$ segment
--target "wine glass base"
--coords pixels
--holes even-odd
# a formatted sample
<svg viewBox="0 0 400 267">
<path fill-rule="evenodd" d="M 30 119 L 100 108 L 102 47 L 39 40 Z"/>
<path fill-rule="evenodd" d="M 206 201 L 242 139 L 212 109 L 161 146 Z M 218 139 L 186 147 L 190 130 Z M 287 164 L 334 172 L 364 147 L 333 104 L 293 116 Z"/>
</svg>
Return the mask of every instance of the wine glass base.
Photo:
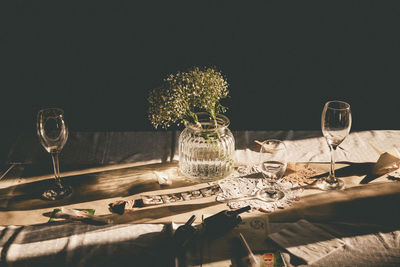
<svg viewBox="0 0 400 267">
<path fill-rule="evenodd" d="M 68 196 L 72 193 L 72 189 L 70 186 L 56 187 L 58 186 L 51 188 L 42 193 L 42 198 L 46 200 L 57 200 L 62 199 Z"/>
<path fill-rule="evenodd" d="M 337 182 L 333 183 L 330 183 L 325 180 L 319 181 L 316 185 L 319 189 L 328 191 L 329 190 L 339 190 L 344 189 L 344 182 L 342 180 L 338 179 L 337 178 Z"/>
<path fill-rule="evenodd" d="M 282 199 L 285 195 L 283 191 L 273 188 L 269 189 L 263 190 L 263 192 L 260 196 L 260 198 L 265 199 L 267 200 L 265 201 L 274 201 Z"/>
</svg>

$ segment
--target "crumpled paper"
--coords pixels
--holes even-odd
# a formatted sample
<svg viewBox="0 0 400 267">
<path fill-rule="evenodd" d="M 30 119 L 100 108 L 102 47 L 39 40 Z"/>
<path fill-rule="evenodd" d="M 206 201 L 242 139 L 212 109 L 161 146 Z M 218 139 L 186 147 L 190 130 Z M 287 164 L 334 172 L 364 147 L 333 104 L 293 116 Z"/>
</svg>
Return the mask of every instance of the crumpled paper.
<svg viewBox="0 0 400 267">
<path fill-rule="evenodd" d="M 371 144 L 371 145 L 380 156 L 376 163 L 372 166 L 372 173 L 377 175 L 381 175 L 389 173 L 394 171 L 400 168 L 400 155 L 399 151 L 395 148 L 393 148 L 386 152 L 381 151 Z"/>
<path fill-rule="evenodd" d="M 170 185 L 172 184 L 172 180 L 168 174 L 156 171 L 154 171 L 154 173 L 157 177 L 158 183 L 161 185 Z"/>
</svg>

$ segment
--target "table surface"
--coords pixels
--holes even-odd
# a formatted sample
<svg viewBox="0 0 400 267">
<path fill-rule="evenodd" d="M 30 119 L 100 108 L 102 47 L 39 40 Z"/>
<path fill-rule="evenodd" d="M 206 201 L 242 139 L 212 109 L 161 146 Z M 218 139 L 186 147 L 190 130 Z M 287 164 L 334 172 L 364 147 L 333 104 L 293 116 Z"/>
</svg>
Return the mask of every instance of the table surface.
<svg viewBox="0 0 400 267">
<path fill-rule="evenodd" d="M 114 224 L 185 222 L 194 213 L 199 219 L 204 214 L 213 214 L 227 208 L 226 204 L 216 202 L 214 198 L 208 198 L 141 208 L 121 215 L 110 212 L 108 204 L 118 200 L 136 200 L 144 193 L 168 192 L 202 186 L 202 182 L 189 179 L 181 175 L 178 170 L 177 139 L 180 132 L 85 132 L 70 134 L 69 140 L 60 157 L 63 182 L 72 186 L 73 194 L 64 200 L 52 201 L 41 200 L 39 196 L 52 180 L 50 156 L 44 152 L 37 141 L 37 137 L 26 134 L 20 135 L 10 150 L 7 165 L 3 170 L 0 185 L 0 224 L 5 226 L 18 225 L 46 225 L 49 214 L 54 208 L 63 207 L 96 209 L 96 215 L 109 219 Z M 288 208 L 277 210 L 271 213 L 254 212 L 243 214 L 243 218 L 258 216 L 267 218 L 271 224 L 294 222 L 303 219 L 318 223 L 331 223 L 336 222 L 360 225 L 368 224 L 389 227 L 400 225 L 400 213 L 398 207 L 400 196 L 400 182 L 385 175 L 371 175 L 371 168 L 380 156 L 376 150 L 386 151 L 400 146 L 400 131 L 380 130 L 372 131 L 352 132 L 336 152 L 337 174 L 345 183 L 346 190 L 327 192 L 309 188 L 303 190 L 298 201 Z M 258 146 L 254 141 L 274 138 L 284 140 L 289 153 L 288 160 L 301 166 L 307 164 L 322 174 L 329 170 L 329 152 L 327 144 L 319 131 L 241 131 L 234 132 L 236 149 L 235 154 L 236 166 L 254 163 L 257 155 Z M 159 185 L 154 170 L 172 177 L 172 185 Z"/>
</svg>

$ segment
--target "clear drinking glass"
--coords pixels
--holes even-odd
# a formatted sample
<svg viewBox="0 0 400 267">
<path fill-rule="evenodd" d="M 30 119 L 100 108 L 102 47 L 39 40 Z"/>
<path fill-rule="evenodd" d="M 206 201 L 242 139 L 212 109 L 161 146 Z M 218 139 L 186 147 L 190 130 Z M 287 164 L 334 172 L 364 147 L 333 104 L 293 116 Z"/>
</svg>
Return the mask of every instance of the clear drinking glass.
<svg viewBox="0 0 400 267">
<path fill-rule="evenodd" d="M 331 162 L 330 167 L 329 176 L 323 180 L 317 183 L 317 185 L 320 189 L 325 190 L 341 189 L 344 188 L 344 182 L 340 180 L 335 177 L 335 152 L 337 148 L 342 142 L 346 138 L 350 131 L 352 120 L 350 106 L 348 103 L 341 101 L 329 101 L 325 103 L 322 113 L 321 122 L 321 126 L 322 132 L 328 144 L 330 150 L 331 158 Z"/>
<path fill-rule="evenodd" d="M 59 154 L 64 146 L 68 138 L 68 130 L 64 118 L 64 113 L 62 109 L 58 108 L 47 108 L 39 111 L 37 117 L 37 132 L 40 142 L 46 151 L 51 154 L 53 165 L 55 180 L 54 186 L 42 193 L 42 198 L 49 200 L 54 200 L 61 199 L 67 196 L 72 192 L 71 187 L 62 185 L 60 178 L 59 161 Z"/>
<path fill-rule="evenodd" d="M 283 141 L 278 140 L 274 139 L 266 140 L 261 144 L 260 153 L 260 157 L 261 171 L 263 175 L 268 181 L 270 184 L 270 189 L 268 192 L 269 197 L 279 199 L 283 197 L 284 193 L 276 187 L 276 182 L 282 178 L 286 170 L 287 164 L 287 152 L 286 147 Z"/>
</svg>

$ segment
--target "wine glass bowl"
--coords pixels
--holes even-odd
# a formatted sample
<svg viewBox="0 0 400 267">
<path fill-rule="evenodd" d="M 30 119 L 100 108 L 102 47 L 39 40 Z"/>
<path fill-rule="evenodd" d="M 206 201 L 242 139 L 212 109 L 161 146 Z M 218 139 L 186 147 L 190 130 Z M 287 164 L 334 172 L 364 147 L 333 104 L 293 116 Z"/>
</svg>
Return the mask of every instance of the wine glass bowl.
<svg viewBox="0 0 400 267">
<path fill-rule="evenodd" d="M 329 147 L 331 156 L 331 160 L 330 167 L 329 176 L 322 180 L 316 185 L 323 190 L 344 189 L 344 182 L 336 178 L 335 173 L 335 160 L 334 156 L 337 148 L 349 134 L 352 122 L 352 118 L 351 113 L 350 106 L 348 103 L 341 101 L 335 101 L 326 102 L 323 109 L 321 119 L 321 129 Z"/>
<path fill-rule="evenodd" d="M 268 197 L 275 199 L 280 199 L 284 196 L 284 192 L 278 189 L 276 182 L 282 178 L 286 170 L 287 164 L 287 154 L 286 147 L 283 141 L 278 140 L 274 139 L 270 139 L 265 141 L 261 144 L 260 153 L 260 170 L 263 176 L 269 184 Z"/>
<path fill-rule="evenodd" d="M 61 199 L 67 196 L 71 193 L 71 188 L 68 186 L 63 186 L 60 179 L 59 162 L 59 154 L 63 148 L 68 138 L 68 129 L 64 117 L 64 113 L 62 109 L 58 108 L 47 108 L 39 111 L 37 117 L 37 134 L 41 144 L 47 152 L 51 154 L 53 164 L 55 183 L 51 188 L 45 191 L 42 195 L 43 198 L 47 200 L 54 200 Z"/>
<path fill-rule="evenodd" d="M 64 119 L 63 110 L 56 108 L 46 109 L 39 111 L 38 115 L 37 124 L 37 133 L 40 141 L 45 150 L 49 153 L 56 152 L 60 152 L 64 146 L 68 138 L 68 130 Z"/>
<path fill-rule="evenodd" d="M 272 139 L 262 142 L 260 150 L 260 155 L 261 171 L 264 177 L 264 178 L 276 181 L 282 178 L 286 170 L 287 163 L 286 160 L 286 147 L 284 143 L 279 140 Z"/>
</svg>

